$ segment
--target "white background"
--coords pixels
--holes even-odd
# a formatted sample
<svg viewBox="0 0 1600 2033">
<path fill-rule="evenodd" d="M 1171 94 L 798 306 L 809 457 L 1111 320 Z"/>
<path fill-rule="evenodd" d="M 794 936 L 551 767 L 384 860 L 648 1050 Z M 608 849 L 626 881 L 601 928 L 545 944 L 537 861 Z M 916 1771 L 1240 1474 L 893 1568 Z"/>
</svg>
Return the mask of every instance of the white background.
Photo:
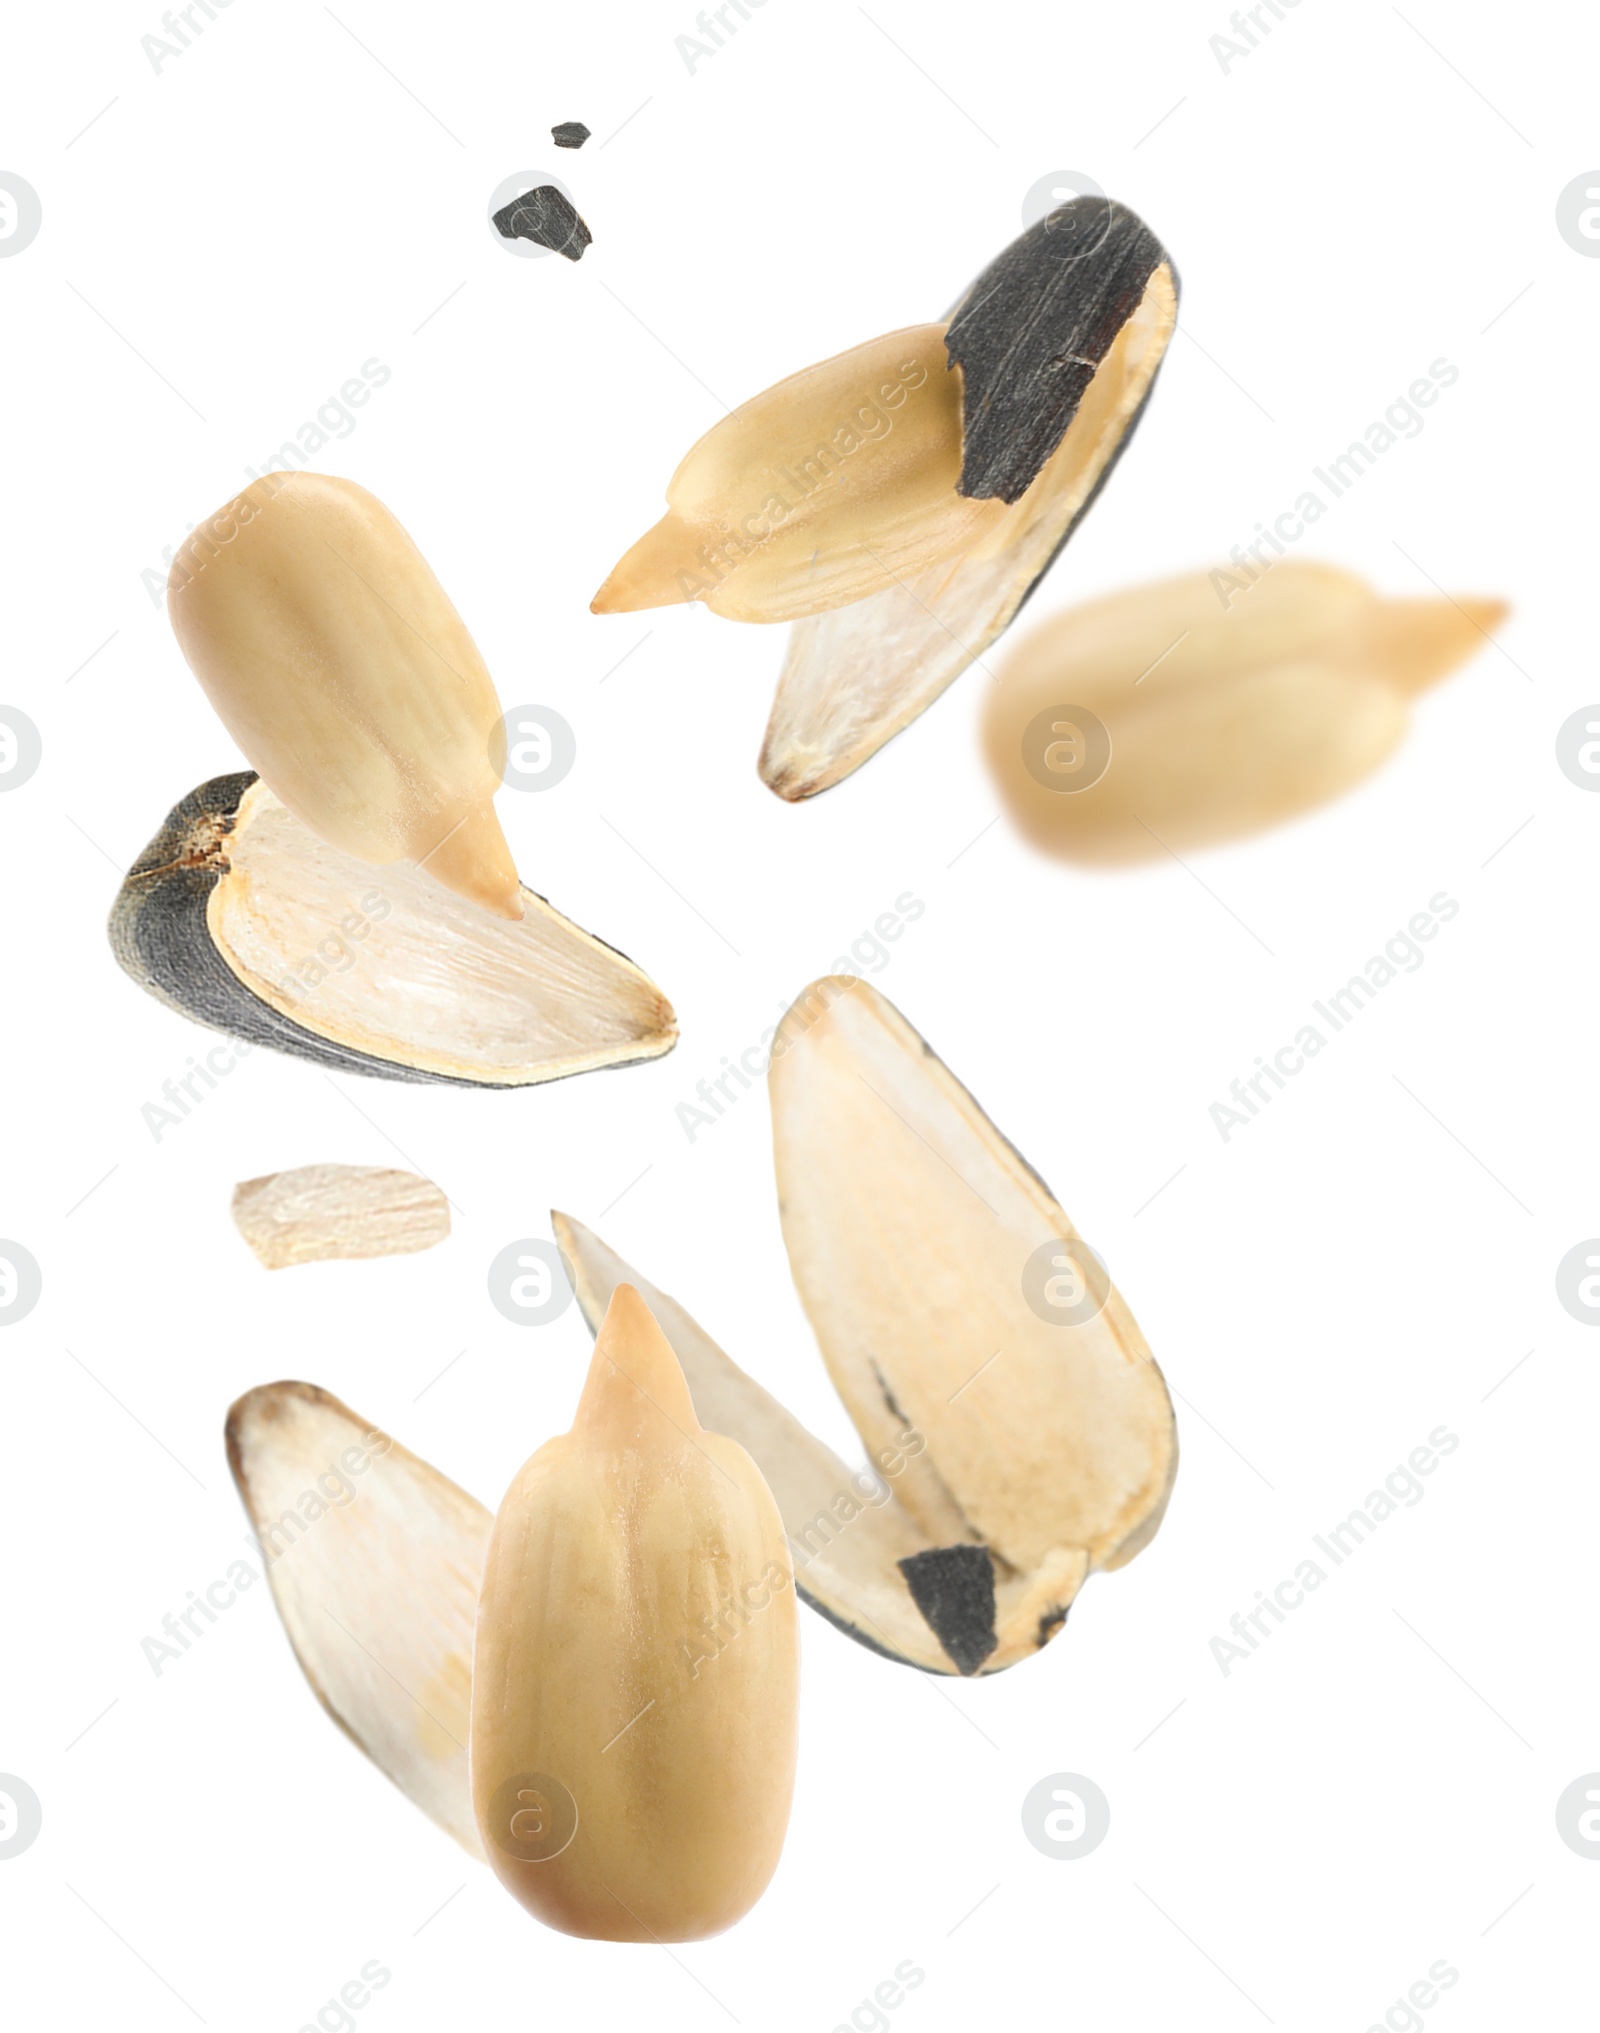
<svg viewBox="0 0 1600 2033">
<path fill-rule="evenodd" d="M 0 695 L 43 731 L 39 774 L 0 802 L 6 966 L 1 1228 L 44 1266 L 42 1303 L 0 1338 L 0 1762 L 42 1798 L 44 1833 L 0 1870 L 0 2010 L 9 2025 L 296 2030 L 372 1957 L 393 1975 L 356 2020 L 372 2033 L 463 2024 L 834 2029 L 907 1957 L 926 1977 L 889 2019 L 907 2032 L 1035 2021 L 1114 2029 L 1369 2028 L 1441 1957 L 1461 1974 L 1423 2019 L 1441 2032 L 1588 2021 L 1597 1870 L 1558 1839 L 1556 1796 L 1600 1761 L 1594 1616 L 1596 1337 L 1557 1305 L 1555 1263 L 1600 1226 L 1594 1178 L 1594 850 L 1600 807 L 1556 770 L 1557 726 L 1600 694 L 1592 634 L 1598 263 L 1558 237 L 1556 196 L 1600 157 L 1591 109 L 1600 32 L 1586 8 L 1305 0 L 1224 72 L 1220 4 L 923 6 L 771 0 L 690 73 L 688 4 L 550 8 L 237 0 L 157 75 L 141 48 L 155 4 L 16 9 L 0 78 L 0 161 L 41 193 L 41 235 L 0 269 Z M 1092 1581 L 1054 1645 L 992 1682 L 935 1681 L 889 1665 L 805 1613 L 802 1758 L 792 1832 L 772 1889 L 726 1937 L 674 1951 L 582 1943 L 539 1928 L 357 1755 L 316 1706 L 260 1588 L 157 1679 L 139 1645 L 237 1557 L 244 1525 L 220 1446 L 230 1399 L 280 1375 L 326 1384 L 492 1505 L 527 1452 L 568 1423 L 590 1342 L 576 1312 L 529 1332 L 491 1310 L 487 1264 L 559 1205 L 593 1224 L 836 1447 L 854 1450 L 787 1276 L 759 1092 L 690 1143 L 673 1111 L 907 889 L 927 904 L 876 978 L 1029 1156 L 1112 1267 L 1176 1393 L 1185 1458 L 1163 1532 L 1131 1569 Z M 934 316 L 1017 229 L 1028 187 L 1065 167 L 1143 213 L 1183 272 L 1182 328 L 1137 441 L 1033 611 L 1221 559 L 1442 355 L 1461 379 L 1301 545 L 1397 593 L 1500 592 L 1515 604 L 1501 641 L 1425 702 L 1397 759 L 1338 806 L 1249 844 L 1110 877 L 1036 859 L 1003 823 L 975 741 L 984 677 L 973 671 L 860 775 L 806 807 L 781 805 L 753 772 L 782 638 L 685 609 L 596 620 L 586 601 L 720 406 L 876 332 Z M 507 703 L 549 703 L 577 729 L 579 763 L 559 790 L 499 799 L 524 879 L 652 972 L 680 1013 L 682 1044 L 657 1064 L 512 1094 L 388 1087 L 257 1053 L 158 1143 L 140 1113 L 211 1041 L 122 978 L 101 930 L 119 875 L 181 793 L 239 763 L 140 578 L 374 355 L 393 377 L 314 463 L 372 488 L 410 529 L 470 624 Z M 450 1242 L 420 1258 L 264 1273 L 229 1224 L 235 1180 L 314 1160 L 413 1164 L 458 1203 Z M 1223 1145 L 1207 1111 L 1441 888 L 1460 915 L 1260 1119 Z M 1442 1422 L 1460 1449 L 1260 1652 L 1224 1677 L 1209 1644 Z M 507 259 L 483 221 L 490 189 L 524 168 L 560 173 L 596 235 L 582 264 Z M 1079 1863 L 1040 1856 L 1018 1819 L 1027 1789 L 1058 1771 L 1090 1774 L 1112 1802 L 1109 1839 Z M 571 117 L 596 138 L 558 156 L 548 126 Z"/>
</svg>

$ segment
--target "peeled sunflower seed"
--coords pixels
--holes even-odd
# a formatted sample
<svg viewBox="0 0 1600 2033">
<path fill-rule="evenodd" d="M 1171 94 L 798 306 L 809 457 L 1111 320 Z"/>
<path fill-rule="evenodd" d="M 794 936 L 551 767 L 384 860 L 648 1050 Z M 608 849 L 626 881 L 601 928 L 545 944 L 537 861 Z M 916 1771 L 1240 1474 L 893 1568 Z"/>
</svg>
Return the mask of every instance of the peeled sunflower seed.
<svg viewBox="0 0 1600 2033">
<path fill-rule="evenodd" d="M 264 1558 L 276 1606 L 306 1678 L 331 1717 L 394 1783 L 471 1853 L 481 1854 L 471 1807 L 467 1751 L 475 1616 L 492 1524 L 490 1511 L 325 1391 L 307 1383 L 283 1382 L 252 1389 L 229 1410 L 226 1432 L 229 1463 Z"/>
<path fill-rule="evenodd" d="M 777 1509 L 756 1465 L 736 1442 L 703 1428 L 672 1348 L 637 1291 L 624 1284 L 611 1297 L 572 1430 L 542 1446 L 517 1475 L 496 1516 L 478 1612 L 471 1733 L 472 1796 L 486 1856 L 501 1881 L 534 1915 L 568 1933 L 623 1942 L 696 1940 L 730 1926 L 756 1901 L 776 1866 L 788 1820 L 796 1758 L 798 1643 L 790 1561 Z"/>
<path fill-rule="evenodd" d="M 1154 1537 L 1169 1495 L 1178 1457 L 1172 1409 L 1161 1374 L 1121 1296 L 1041 1181 L 893 1006 L 866 984 L 833 976 L 807 988 L 778 1029 L 769 1078 L 781 1219 L 799 1298 L 873 1466 L 853 1474 L 720 1351 L 678 1306 L 645 1288 L 686 1372 L 701 1420 L 744 1444 L 771 1484 L 797 1561 L 797 1587 L 815 1608 L 875 1650 L 934 1671 L 995 1672 L 1034 1652 L 1056 1633 L 1088 1572 L 1121 1566 Z M 600 1240 L 559 1214 L 553 1220 L 591 1327 L 628 1269 Z"/>
<path fill-rule="evenodd" d="M 1104 199 L 1076 198 L 1021 235 L 973 283 L 947 321 L 893 332 L 794 375 L 739 408 L 692 447 L 668 485 L 669 513 L 622 558 L 592 603 L 598 613 L 698 599 L 730 619 L 796 622 L 763 750 L 762 777 L 785 799 L 803 799 L 847 776 L 921 711 L 1007 626 L 1104 482 L 1141 413 L 1177 318 L 1177 280 L 1169 257 L 1134 214 Z"/>
<path fill-rule="evenodd" d="M 423 1251 L 446 1239 L 450 1232 L 449 1201 L 436 1185 L 411 1173 L 393 1169 L 327 1164 L 299 1168 L 243 1182 L 235 1187 L 231 1211 L 236 1226 L 261 1263 L 269 1269 L 336 1259 L 362 1259 Z"/>
<path fill-rule="evenodd" d="M 123 970 L 157 999 L 213 1029 L 329 1067 L 405 1081 L 518 1086 L 661 1055 L 677 1040 L 672 1007 L 643 972 L 525 889 L 517 922 L 492 917 L 403 863 L 376 871 L 303 825 L 256 777 L 243 773 L 210 780 L 179 803 L 131 869 L 110 914 L 109 936 Z"/>
<path fill-rule="evenodd" d="M 185 657 L 241 750 L 292 813 L 331 845 L 368 863 L 415 862 L 436 882 L 496 914 L 516 920 L 523 908 L 515 867 L 492 805 L 504 762 L 500 707 L 492 680 L 461 618 L 414 543 L 383 503 L 352 481 L 308 472 L 266 475 L 196 529 L 178 553 L 168 584 L 169 617 Z"/>
<path fill-rule="evenodd" d="M 990 766 L 1014 823 L 1039 847 L 1069 860 L 1107 863 L 1133 861 L 1245 835 L 1295 816 L 1344 792 L 1383 763 L 1407 732 L 1411 699 L 1476 653 L 1507 614 L 1503 601 L 1482 599 L 1385 600 L 1358 578 L 1325 564 L 1290 559 L 1223 603 L 1216 589 L 1226 574 L 1199 574 L 1127 590 L 1052 617 L 1027 636 L 1005 662 L 985 705 L 984 740 Z"/>
</svg>

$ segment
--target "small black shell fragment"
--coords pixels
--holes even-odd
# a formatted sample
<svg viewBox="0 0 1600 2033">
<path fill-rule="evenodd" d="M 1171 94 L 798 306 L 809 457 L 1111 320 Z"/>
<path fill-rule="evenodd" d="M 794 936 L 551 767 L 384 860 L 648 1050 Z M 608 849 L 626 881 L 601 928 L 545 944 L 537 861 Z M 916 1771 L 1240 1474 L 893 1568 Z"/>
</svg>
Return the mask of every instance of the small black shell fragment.
<svg viewBox="0 0 1600 2033">
<path fill-rule="evenodd" d="M 503 238 L 523 238 L 564 255 L 568 260 L 578 261 L 592 241 L 592 234 L 567 197 L 555 185 L 543 185 L 526 191 L 493 215 L 493 223 Z"/>
<path fill-rule="evenodd" d="M 555 125 L 551 130 L 553 139 L 556 145 L 563 148 L 574 149 L 580 148 L 590 137 L 591 130 L 582 122 L 574 121 L 567 121 Z"/>
<path fill-rule="evenodd" d="M 962 1676 L 971 1676 L 997 1646 L 994 1566 L 988 1547 L 976 1543 L 929 1549 L 902 1559 L 897 1563 L 917 1606 Z"/>
<path fill-rule="evenodd" d="M 1062 205 L 1010 243 L 966 291 L 945 334 L 948 358 L 963 370 L 963 464 L 957 491 L 970 498 L 1018 501 L 1060 444 L 1099 365 L 1139 304 L 1153 271 L 1170 260 L 1160 242 L 1134 213 L 1111 199 L 1081 195 Z"/>
</svg>

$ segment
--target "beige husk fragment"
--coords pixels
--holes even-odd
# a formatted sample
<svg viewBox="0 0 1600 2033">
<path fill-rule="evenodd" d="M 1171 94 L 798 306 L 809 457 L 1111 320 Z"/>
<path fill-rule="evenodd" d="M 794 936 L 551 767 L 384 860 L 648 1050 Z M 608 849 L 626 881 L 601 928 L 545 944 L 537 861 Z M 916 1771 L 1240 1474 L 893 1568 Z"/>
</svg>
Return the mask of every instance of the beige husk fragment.
<svg viewBox="0 0 1600 2033">
<path fill-rule="evenodd" d="M 1508 609 L 1486 598 L 1386 600 L 1355 576 L 1325 564 L 1288 559 L 1242 589 L 1239 574 L 1224 570 L 1131 588 L 1051 617 L 1023 638 L 1002 665 L 985 704 L 984 743 L 992 772 L 1013 821 L 1033 843 L 1061 857 L 1088 862 L 1126 862 L 1238 837 L 1291 818 L 1340 794 L 1381 765 L 1407 732 L 1412 698 L 1482 649 Z M 1071 769 L 1086 749 L 1071 733 L 1073 707 L 1095 715 L 1110 735 L 1110 761 L 1099 781 L 1074 792 Z M 1040 781 L 1042 742 L 1028 730 L 1059 708 L 1061 788 Z"/>
<path fill-rule="evenodd" d="M 450 1233 L 449 1200 L 435 1184 L 412 1173 L 389 1168 L 318 1164 L 252 1179 L 236 1185 L 230 1206 L 234 1222 L 260 1262 L 269 1269 L 336 1259 L 362 1259 L 423 1251 L 444 1240 Z"/>
<path fill-rule="evenodd" d="M 616 1941 L 694 1941 L 730 1926 L 757 1900 L 778 1863 L 792 1796 L 797 1741 L 798 1649 L 793 1573 L 777 1509 L 756 1465 L 736 1442 L 702 1427 L 673 1350 L 638 1292 L 624 1284 L 612 1295 L 571 1431 L 545 1443 L 516 1476 L 496 1516 L 477 1620 L 471 1739 L 471 1786 L 485 1854 L 503 1885 L 538 1918 L 569 1933 Z"/>
<path fill-rule="evenodd" d="M 760 773 L 770 788 L 791 802 L 808 798 L 849 776 L 932 703 L 1005 629 L 1079 516 L 1138 415 L 1176 324 L 1177 298 L 1171 270 L 1165 263 L 1152 272 L 1141 302 L 1100 365 L 1061 443 L 1021 499 L 985 531 L 978 546 L 917 571 L 891 574 L 892 582 L 853 604 L 794 622 L 761 754 Z"/>
<path fill-rule="evenodd" d="M 310 1685 L 332 1717 L 393 1782 L 472 1854 L 481 1854 L 467 1780 L 471 1666 L 476 1611 L 492 1523 L 491 1513 L 436 1470 L 313 1384 L 286 1382 L 259 1387 L 238 1400 L 229 1412 L 226 1435 L 230 1465 L 258 1541 L 279 1614 Z"/>
<path fill-rule="evenodd" d="M 1170 1491 L 1176 1458 L 1172 1409 L 1160 1371 L 1114 1283 L 1092 1318 L 1066 1326 L 1035 1313 L 1025 1294 L 1025 1269 L 1049 1243 L 1079 1238 L 1047 1188 L 895 1007 L 863 981 L 831 976 L 804 992 L 780 1026 L 769 1081 L 780 1214 L 795 1284 L 836 1387 L 869 1449 L 909 1423 L 928 1443 L 897 1485 L 897 1498 L 935 1541 L 972 1537 L 987 1545 L 1002 1571 L 1038 1577 L 1120 1565 L 1151 1536 Z"/>
<path fill-rule="evenodd" d="M 517 919 L 523 907 L 516 871 L 492 804 L 504 759 L 500 708 L 492 680 L 461 618 L 414 543 L 384 504 L 352 481 L 310 472 L 266 474 L 200 525 L 179 550 L 168 584 L 168 613 L 185 658 L 245 756 L 290 810 L 334 846 L 369 863 L 415 862 L 434 881 L 502 917 Z"/>
</svg>

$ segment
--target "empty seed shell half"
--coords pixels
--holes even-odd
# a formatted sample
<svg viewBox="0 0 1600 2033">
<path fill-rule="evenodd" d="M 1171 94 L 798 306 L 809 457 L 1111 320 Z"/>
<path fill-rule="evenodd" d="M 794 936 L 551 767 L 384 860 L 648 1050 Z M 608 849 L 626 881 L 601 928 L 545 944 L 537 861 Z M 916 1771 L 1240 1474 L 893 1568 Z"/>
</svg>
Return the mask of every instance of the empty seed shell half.
<svg viewBox="0 0 1600 2033">
<path fill-rule="evenodd" d="M 526 888 L 519 922 L 494 918 L 402 862 L 379 871 L 330 844 L 295 818 L 254 775 L 213 778 L 178 804 L 128 874 L 113 908 L 108 932 L 123 970 L 160 1001 L 217 1030 L 333 1068 L 407 1081 L 519 1086 L 661 1055 L 677 1039 L 673 1009 L 634 963 L 575 926 Z"/>
<path fill-rule="evenodd" d="M 352 481 L 308 472 L 267 474 L 197 528 L 179 551 L 168 584 L 169 617 L 186 659 L 245 756 L 298 818 L 341 852 L 372 863 L 415 862 L 438 884 L 505 918 L 519 918 L 523 902 L 510 852 L 492 806 L 504 761 L 500 707 L 491 678 L 466 627 L 415 544 L 384 504 Z"/>
<path fill-rule="evenodd" d="M 274 1600 L 304 1674 L 328 1713 L 395 1784 L 471 1853 L 481 1855 L 471 1804 L 468 1769 L 471 1664 L 476 1612 L 492 1524 L 490 1511 L 325 1391 L 307 1383 L 283 1382 L 251 1390 L 230 1409 L 225 1432 L 230 1465 L 265 1561 Z"/>
<path fill-rule="evenodd" d="M 536 1916 L 569 1933 L 617 1941 L 695 1940 L 729 1927 L 756 1901 L 776 1866 L 788 1819 L 797 1749 L 798 1649 L 792 1570 L 777 1509 L 756 1465 L 738 1444 L 702 1427 L 672 1348 L 638 1292 L 624 1284 L 612 1294 L 572 1430 L 542 1446 L 517 1475 L 496 1516 L 479 1608 L 473 1678 L 471 1769 L 474 1801 L 485 1852 L 500 1881 Z"/>
<path fill-rule="evenodd" d="M 260 1262 L 269 1269 L 336 1259 L 361 1259 L 426 1251 L 450 1234 L 449 1201 L 436 1185 L 409 1172 L 384 1168 L 320 1164 L 260 1177 L 235 1186 L 232 1202 L 232 1219 Z"/>
<path fill-rule="evenodd" d="M 1121 1296 L 1040 1179 L 898 1011 L 865 982 L 836 976 L 811 985 L 786 1015 L 775 1042 L 769 1084 L 781 1224 L 797 1289 L 834 1382 L 869 1450 L 886 1447 L 909 1426 L 926 1441 L 896 1482 L 896 1498 L 936 1545 L 986 1549 L 998 1602 L 997 1643 L 1014 1652 L 1060 1618 L 1086 1571 L 1121 1566 L 1154 1535 L 1177 1467 L 1172 1407 L 1159 1369 Z"/>
<path fill-rule="evenodd" d="M 1246 587 L 1237 573 L 1222 571 L 1131 588 L 1049 618 L 1016 646 L 989 692 L 984 721 L 985 752 L 1009 813 L 1029 840 L 1062 858 L 1091 863 L 1128 862 L 1235 838 L 1287 820 L 1342 793 L 1380 765 L 1404 737 L 1412 698 L 1480 650 L 1508 611 L 1502 602 L 1472 598 L 1387 601 L 1358 578 L 1325 564 L 1289 559 Z"/>
</svg>

